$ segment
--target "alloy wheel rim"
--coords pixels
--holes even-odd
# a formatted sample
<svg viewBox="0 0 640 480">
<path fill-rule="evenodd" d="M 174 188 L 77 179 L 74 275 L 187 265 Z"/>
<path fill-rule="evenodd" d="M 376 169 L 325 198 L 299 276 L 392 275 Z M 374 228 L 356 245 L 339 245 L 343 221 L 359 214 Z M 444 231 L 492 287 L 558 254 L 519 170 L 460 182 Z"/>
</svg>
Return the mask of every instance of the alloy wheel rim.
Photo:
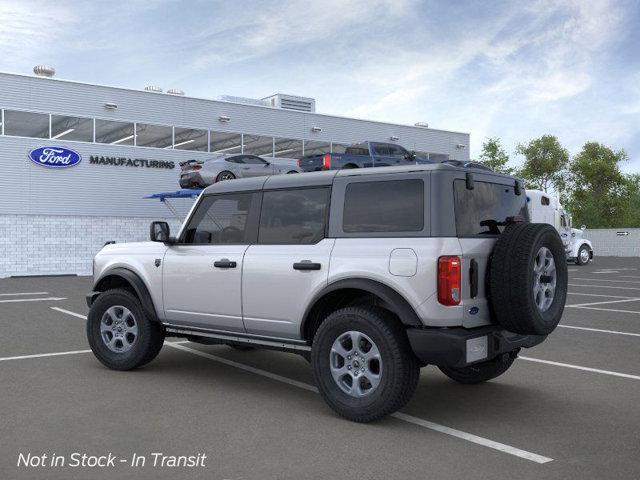
<svg viewBox="0 0 640 480">
<path fill-rule="evenodd" d="M 349 331 L 342 334 L 334 341 L 330 351 L 330 370 L 334 381 L 343 392 L 350 396 L 358 398 L 369 395 L 377 389 L 381 380 L 383 365 L 379 349 L 369 336 L 357 331 Z"/>
<path fill-rule="evenodd" d="M 135 318 L 131 311 L 124 306 L 116 305 L 107 309 L 103 315 L 100 324 L 101 337 L 105 345 L 112 351 L 116 353 L 123 353 L 129 351 L 137 341 L 138 337 L 138 326 Z"/>
<path fill-rule="evenodd" d="M 533 277 L 534 275 L 533 290 L 534 300 L 539 311 L 544 312 L 550 308 L 553 302 L 555 295 L 557 279 L 557 273 L 554 259 L 550 250 L 546 247 L 541 247 L 536 255 L 534 262 L 534 266 Z"/>
<path fill-rule="evenodd" d="M 220 181 L 229 180 L 233 178 L 232 174 L 228 173 L 222 173 L 220 176 Z"/>
<path fill-rule="evenodd" d="M 588 261 L 589 257 L 589 253 L 587 249 L 582 249 L 580 253 L 580 258 L 583 263 L 585 263 Z"/>
</svg>

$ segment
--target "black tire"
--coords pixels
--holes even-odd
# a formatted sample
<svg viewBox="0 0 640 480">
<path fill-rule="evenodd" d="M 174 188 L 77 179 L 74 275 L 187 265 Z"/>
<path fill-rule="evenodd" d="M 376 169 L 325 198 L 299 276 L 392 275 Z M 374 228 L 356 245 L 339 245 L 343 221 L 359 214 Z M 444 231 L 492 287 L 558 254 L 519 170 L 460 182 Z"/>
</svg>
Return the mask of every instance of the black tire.
<svg viewBox="0 0 640 480">
<path fill-rule="evenodd" d="M 100 294 L 92 305 L 87 318 L 86 331 L 89 344 L 94 354 L 99 361 L 110 369 L 119 370 L 129 370 L 140 367 L 148 363 L 156 357 L 162 348 L 164 340 L 164 329 L 160 323 L 152 321 L 145 313 L 138 298 L 128 291 L 123 289 L 113 289 Z M 101 322 L 108 309 L 115 306 L 122 306 L 127 308 L 132 314 L 137 325 L 137 335 L 129 350 L 122 352 L 114 352 L 106 344 L 101 332 Z"/>
<path fill-rule="evenodd" d="M 413 395 L 419 379 L 419 369 L 417 361 L 411 350 L 405 330 L 395 317 L 386 311 L 375 307 L 360 306 L 343 308 L 332 313 L 320 326 L 315 335 L 311 355 L 311 360 L 317 385 L 324 400 L 340 416 L 355 422 L 370 422 L 381 418 L 403 407 Z M 330 358 L 332 345 L 343 334 L 350 331 L 361 332 L 373 340 L 380 353 L 381 365 L 379 374 L 380 382 L 375 389 L 365 396 L 355 397 L 344 392 L 333 378 L 330 368 Z"/>
<path fill-rule="evenodd" d="M 355 169 L 360 168 L 357 165 L 353 164 L 348 164 L 344 166 L 343 169 Z"/>
<path fill-rule="evenodd" d="M 484 382 L 490 380 L 499 376 L 506 372 L 511 366 L 515 360 L 516 355 L 504 354 L 492 360 L 460 368 L 442 366 L 438 367 L 444 374 L 454 381 L 464 384 L 475 384 Z"/>
<path fill-rule="evenodd" d="M 235 179 L 236 177 L 232 172 L 228 171 L 221 171 L 216 177 L 216 182 Z"/>
<path fill-rule="evenodd" d="M 566 300 L 568 277 L 566 256 L 561 238 L 553 227 L 547 224 L 521 223 L 508 226 L 500 236 L 494 248 L 489 269 L 489 295 L 491 307 L 498 323 L 509 331 L 522 334 L 548 335 L 555 329 L 561 318 Z M 537 256 L 543 247 L 549 252 L 555 265 L 555 287 L 552 295 L 546 291 L 542 294 L 553 300 L 545 309 L 541 309 L 536 302 L 533 288 L 537 278 L 542 279 L 534 270 Z"/>
<path fill-rule="evenodd" d="M 577 256 L 575 261 L 577 265 L 583 266 L 588 264 L 590 260 L 590 256 L 588 256 L 586 261 L 583 261 L 581 257 L 582 257 L 582 254 L 585 250 L 589 255 L 590 250 L 587 245 L 583 245 L 579 248 Z"/>
</svg>

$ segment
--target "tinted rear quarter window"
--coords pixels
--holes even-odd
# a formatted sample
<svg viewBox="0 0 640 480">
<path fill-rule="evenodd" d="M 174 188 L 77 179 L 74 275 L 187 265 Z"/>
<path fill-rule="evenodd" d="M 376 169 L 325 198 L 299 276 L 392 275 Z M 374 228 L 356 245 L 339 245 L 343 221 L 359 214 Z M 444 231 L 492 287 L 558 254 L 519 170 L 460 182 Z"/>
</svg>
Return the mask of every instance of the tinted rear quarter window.
<svg viewBox="0 0 640 480">
<path fill-rule="evenodd" d="M 343 219 L 343 231 L 347 233 L 370 232 L 411 232 L 422 231 L 424 227 L 424 211 L 425 207 L 424 194 L 424 182 L 419 179 L 409 179 L 405 180 L 398 180 L 367 182 L 357 182 L 351 183 L 346 186 Z"/>
<path fill-rule="evenodd" d="M 513 186 L 492 183 L 475 181 L 473 190 L 467 189 L 465 180 L 460 179 L 454 181 L 455 216 L 457 236 L 466 237 L 499 235 L 504 229 L 505 223 L 508 217 L 521 216 L 525 219 L 529 219 L 526 203 L 526 194 L 516 195 Z"/>
<path fill-rule="evenodd" d="M 324 238 L 325 234 L 330 189 L 326 188 L 310 188 L 306 189 L 300 189 L 269 191 L 264 192 L 260 222 L 258 242 L 262 244 L 314 244 Z"/>
</svg>

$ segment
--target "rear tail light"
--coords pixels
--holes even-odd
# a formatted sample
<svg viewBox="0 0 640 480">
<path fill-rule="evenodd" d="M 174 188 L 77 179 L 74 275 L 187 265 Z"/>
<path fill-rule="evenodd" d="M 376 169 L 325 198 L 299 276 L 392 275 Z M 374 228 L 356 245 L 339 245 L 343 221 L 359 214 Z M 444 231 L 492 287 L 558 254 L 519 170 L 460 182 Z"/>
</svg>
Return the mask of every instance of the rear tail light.
<svg viewBox="0 0 640 480">
<path fill-rule="evenodd" d="M 298 159 L 297 162 L 297 166 L 300 167 L 301 167 L 301 159 Z"/>
<path fill-rule="evenodd" d="M 331 168 L 331 155 L 329 154 L 324 154 L 322 159 L 323 161 L 322 168 L 327 170 Z"/>
<path fill-rule="evenodd" d="M 437 276 L 438 280 L 437 284 L 438 290 L 438 302 L 443 305 L 450 306 L 459 305 L 461 297 L 461 259 L 457 256 L 441 256 L 438 260 L 438 272 Z"/>
</svg>

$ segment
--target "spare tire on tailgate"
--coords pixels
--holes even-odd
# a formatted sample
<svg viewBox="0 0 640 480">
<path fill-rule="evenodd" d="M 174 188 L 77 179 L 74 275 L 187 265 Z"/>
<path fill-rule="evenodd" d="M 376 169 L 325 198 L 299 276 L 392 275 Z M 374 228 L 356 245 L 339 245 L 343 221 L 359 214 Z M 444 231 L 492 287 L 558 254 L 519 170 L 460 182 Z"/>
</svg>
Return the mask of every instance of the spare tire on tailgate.
<svg viewBox="0 0 640 480">
<path fill-rule="evenodd" d="M 495 245 L 489 269 L 489 295 L 492 309 L 498 323 L 506 329 L 515 333 L 526 334 L 547 335 L 555 329 L 561 318 L 566 300 L 568 277 L 566 256 L 561 238 L 551 225 L 534 223 L 515 223 L 507 226 Z"/>
</svg>

